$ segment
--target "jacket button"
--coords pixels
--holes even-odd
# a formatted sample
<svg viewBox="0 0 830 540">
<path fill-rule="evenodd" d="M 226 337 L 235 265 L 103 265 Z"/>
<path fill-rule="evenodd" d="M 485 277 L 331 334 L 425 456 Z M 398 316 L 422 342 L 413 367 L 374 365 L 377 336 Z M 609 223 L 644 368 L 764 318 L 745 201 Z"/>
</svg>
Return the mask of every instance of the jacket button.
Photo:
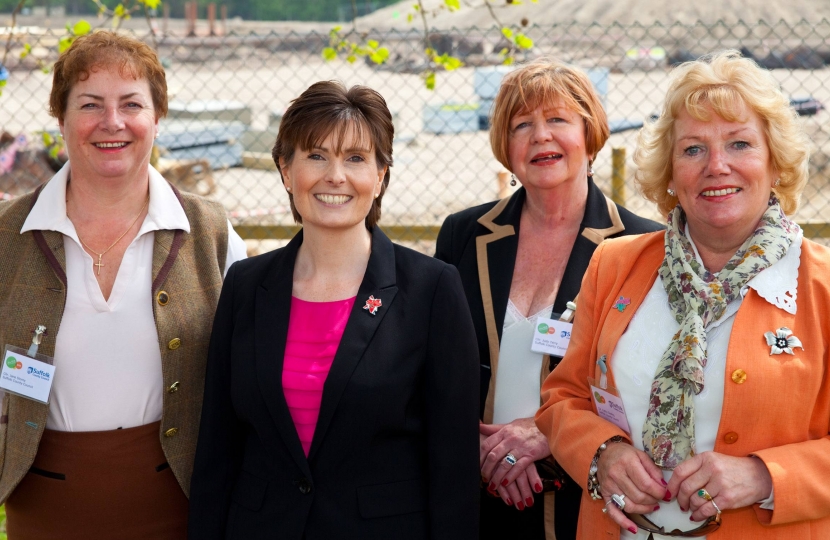
<svg viewBox="0 0 830 540">
<path fill-rule="evenodd" d="M 732 373 L 731 378 L 733 382 L 737 384 L 741 384 L 745 382 L 747 378 L 747 373 L 742 369 L 737 369 Z"/>
<path fill-rule="evenodd" d="M 159 305 L 164 306 L 169 302 L 169 294 L 165 291 L 161 290 L 157 295 L 157 301 Z"/>
<path fill-rule="evenodd" d="M 164 436 L 169 438 L 174 436 L 178 433 L 179 429 L 175 427 L 169 429 L 164 432 Z"/>
<path fill-rule="evenodd" d="M 174 393 L 178 391 L 179 387 L 179 381 L 177 381 L 173 383 L 167 388 L 168 393 Z"/>
<path fill-rule="evenodd" d="M 732 444 L 736 442 L 738 439 L 738 434 L 734 432 L 729 432 L 724 435 L 724 442 L 728 444 Z"/>
<path fill-rule="evenodd" d="M 312 492 L 312 486 L 310 481 L 306 478 L 302 478 L 298 483 L 298 487 L 301 494 L 306 495 Z"/>
<path fill-rule="evenodd" d="M 181 345 L 181 339 L 179 338 L 174 338 L 168 343 L 168 347 L 170 350 L 174 350 L 178 349 Z"/>
</svg>

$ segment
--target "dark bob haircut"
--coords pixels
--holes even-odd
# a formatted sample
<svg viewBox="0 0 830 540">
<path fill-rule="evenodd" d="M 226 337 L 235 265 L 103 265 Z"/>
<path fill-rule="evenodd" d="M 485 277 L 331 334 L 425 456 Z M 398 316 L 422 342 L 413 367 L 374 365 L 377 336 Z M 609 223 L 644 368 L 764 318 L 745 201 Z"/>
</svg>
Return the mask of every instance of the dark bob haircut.
<svg viewBox="0 0 830 540">
<path fill-rule="evenodd" d="M 93 71 L 116 69 L 121 76 L 136 79 L 144 78 L 148 80 L 156 118 L 166 117 L 168 109 L 167 86 L 165 72 L 155 51 L 146 44 L 132 37 L 118 34 L 112 31 L 98 31 L 77 38 L 67 50 L 62 53 L 54 66 L 53 83 L 50 96 L 49 111 L 52 116 L 63 122 L 71 89 L 79 80 L 86 80 Z"/>
<path fill-rule="evenodd" d="M 389 182 L 392 159 L 394 129 L 391 115 L 383 97 L 376 91 L 364 86 L 354 86 L 348 89 L 342 83 L 335 81 L 322 81 L 312 85 L 290 104 L 282 119 L 272 155 L 284 183 L 280 162 L 281 157 L 287 165 L 291 162 L 297 149 L 306 151 L 320 145 L 331 134 L 336 134 L 336 153 L 340 152 L 347 133 L 352 130 L 358 138 L 369 138 L 379 168 L 387 167 L 379 195 L 373 202 L 365 221 L 367 229 L 372 229 L 381 217 L 381 202 Z M 296 223 L 303 223 L 294 203 L 293 194 L 289 193 L 290 206 Z"/>
</svg>

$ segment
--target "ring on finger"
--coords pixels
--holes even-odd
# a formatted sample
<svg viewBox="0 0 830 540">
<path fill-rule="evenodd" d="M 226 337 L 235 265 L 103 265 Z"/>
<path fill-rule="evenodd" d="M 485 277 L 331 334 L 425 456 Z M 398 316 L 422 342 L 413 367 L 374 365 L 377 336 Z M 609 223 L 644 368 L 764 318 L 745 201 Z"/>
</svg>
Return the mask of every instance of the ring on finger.
<svg viewBox="0 0 830 540">
<path fill-rule="evenodd" d="M 709 494 L 707 490 L 703 488 L 702 488 L 697 491 L 697 495 L 701 498 L 709 502 L 713 501 L 713 497 Z"/>
<path fill-rule="evenodd" d="M 624 494 L 613 494 L 611 497 L 611 502 L 621 511 L 623 511 L 626 505 L 625 496 Z"/>
<path fill-rule="evenodd" d="M 509 453 L 504 457 L 504 461 L 510 465 L 511 467 L 515 465 L 517 463 L 517 459 L 512 453 Z"/>
<path fill-rule="evenodd" d="M 721 513 L 721 510 L 715 502 L 713 498 L 712 500 L 709 501 L 714 507 L 716 509 L 718 517 Z"/>
</svg>

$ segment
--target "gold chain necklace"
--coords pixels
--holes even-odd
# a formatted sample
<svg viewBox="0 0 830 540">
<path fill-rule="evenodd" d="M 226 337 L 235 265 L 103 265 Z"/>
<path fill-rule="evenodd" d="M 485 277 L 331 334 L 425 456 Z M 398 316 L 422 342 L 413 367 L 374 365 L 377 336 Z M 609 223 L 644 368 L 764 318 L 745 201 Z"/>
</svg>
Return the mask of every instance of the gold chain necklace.
<svg viewBox="0 0 830 540">
<path fill-rule="evenodd" d="M 102 257 L 116 245 L 133 227 L 149 204 L 149 194 L 139 213 L 127 229 L 116 239 L 114 243 L 110 245 L 107 249 L 100 253 L 97 252 L 90 247 L 78 236 L 78 238 L 83 246 L 94 254 L 98 256 L 98 262 L 92 265 L 97 267 L 97 275 L 100 275 L 101 267 L 105 266 L 102 262 Z"/>
</svg>

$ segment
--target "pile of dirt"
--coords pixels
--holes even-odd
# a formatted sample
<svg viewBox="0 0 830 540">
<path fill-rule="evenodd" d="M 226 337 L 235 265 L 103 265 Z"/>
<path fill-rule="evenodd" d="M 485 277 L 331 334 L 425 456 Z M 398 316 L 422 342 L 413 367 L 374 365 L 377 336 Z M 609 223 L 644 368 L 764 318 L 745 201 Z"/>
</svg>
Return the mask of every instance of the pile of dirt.
<svg viewBox="0 0 830 540">
<path fill-rule="evenodd" d="M 520 25 L 522 20 L 542 26 L 575 22 L 582 24 L 616 25 L 647 24 L 693 24 L 699 21 L 709 25 L 720 20 L 728 24 L 736 21 L 777 23 L 782 20 L 792 23 L 803 20 L 816 21 L 830 18 L 830 3 L 826 0 L 702 0 L 695 2 L 667 2 L 663 0 L 539 0 L 535 3 L 529 0 L 513 5 L 505 0 L 491 0 L 491 5 L 497 18 L 503 25 Z M 462 1 L 460 10 L 450 12 L 444 7 L 444 0 L 423 0 L 429 26 L 436 29 L 465 28 L 488 28 L 494 25 L 494 20 L 483 0 Z M 413 0 L 404 0 L 357 19 L 358 28 L 423 28 L 420 14 L 413 10 Z M 415 17 L 408 23 L 409 13 Z"/>
</svg>

